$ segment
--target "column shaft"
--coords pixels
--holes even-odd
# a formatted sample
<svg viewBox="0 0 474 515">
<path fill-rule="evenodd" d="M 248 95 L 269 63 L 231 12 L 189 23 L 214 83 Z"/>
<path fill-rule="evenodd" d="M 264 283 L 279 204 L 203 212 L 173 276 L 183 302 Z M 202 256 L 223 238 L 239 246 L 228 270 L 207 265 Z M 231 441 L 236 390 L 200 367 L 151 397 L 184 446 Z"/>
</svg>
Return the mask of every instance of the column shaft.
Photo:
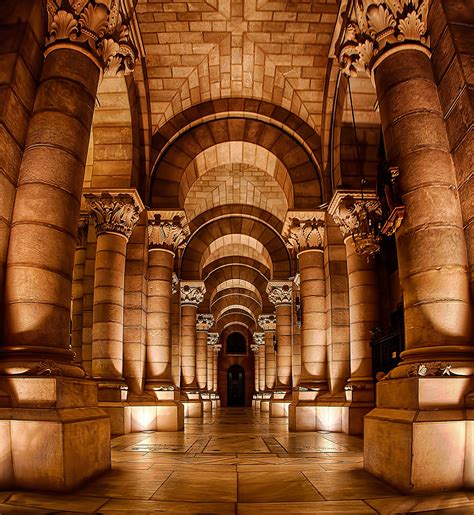
<svg viewBox="0 0 474 515">
<path fill-rule="evenodd" d="M 258 351 L 254 351 L 254 381 L 255 391 L 258 392 L 260 391 L 260 387 L 259 374 L 260 371 L 259 366 L 259 360 Z"/>
<path fill-rule="evenodd" d="M 372 383 L 372 360 L 370 343 L 371 339 L 371 330 L 377 325 L 379 317 L 378 280 L 374 260 L 369 260 L 355 252 L 355 248 L 350 238 L 345 241 L 347 261 L 349 296 L 350 324 L 350 366 L 351 380 L 366 380 Z"/>
<path fill-rule="evenodd" d="M 196 367 L 197 385 L 200 390 L 206 390 L 207 378 L 207 331 L 197 331 L 196 342 Z"/>
<path fill-rule="evenodd" d="M 287 388 L 291 387 L 291 304 L 278 304 L 276 307 L 276 324 L 277 346 L 276 360 L 277 364 L 277 387 L 283 388 Z"/>
<path fill-rule="evenodd" d="M 82 363 L 82 340 L 83 318 L 83 312 L 84 278 L 84 274 L 87 251 L 87 248 L 79 245 L 76 250 L 73 276 L 71 313 L 72 317 L 71 342 L 71 348 L 75 355 L 75 361 L 78 363 Z"/>
<path fill-rule="evenodd" d="M 259 378 L 259 388 L 260 392 L 264 392 L 266 390 L 265 385 L 266 387 L 265 365 L 265 361 L 266 355 L 264 346 L 260 346 L 258 356 Z"/>
<path fill-rule="evenodd" d="M 213 382 L 213 390 L 216 394 L 218 391 L 218 351 L 214 351 L 214 358 L 213 377 L 214 375 Z"/>
<path fill-rule="evenodd" d="M 210 393 L 211 392 L 213 391 L 214 371 L 214 350 L 212 345 L 207 345 L 207 389 Z"/>
<path fill-rule="evenodd" d="M 324 266 L 324 255 L 321 250 L 311 249 L 299 253 L 300 289 L 302 308 L 302 343 L 301 356 L 302 364 L 301 381 L 303 385 L 309 383 L 316 383 L 327 387 L 327 359 L 326 336 L 326 296 Z"/>
<path fill-rule="evenodd" d="M 148 297 L 146 343 L 146 387 L 159 383 L 171 383 L 171 315 L 172 277 L 174 257 L 174 252 L 164 249 L 149 249 L 148 260 Z"/>
<path fill-rule="evenodd" d="M 400 279 L 404 297 L 406 347 L 405 360 L 419 356 L 429 357 L 432 351 L 439 356 L 443 352 L 447 355 L 454 351 L 446 347 L 442 351 L 439 346 L 467 345 L 471 343 L 471 311 L 468 280 L 466 247 L 460 205 L 444 121 L 429 57 L 420 51 L 406 49 L 386 56 L 376 68 L 374 73 L 387 157 L 400 166 L 399 186 L 406 208 L 406 216 L 397 234 L 397 245 Z M 422 349 L 431 346 L 433 351 Z"/>
<path fill-rule="evenodd" d="M 115 381 L 123 381 L 123 316 L 125 268 L 127 238 L 121 234 L 104 232 L 98 235 L 95 269 L 92 344 L 92 374 L 94 378 Z"/>
<path fill-rule="evenodd" d="M 2 352 L 14 352 L 16 356 L 24 355 L 22 371 L 27 361 L 49 358 L 65 364 L 72 361 L 73 355 L 69 348 L 72 278 L 83 177 L 100 70 L 88 56 L 74 50 L 61 48 L 50 52 L 45 59 L 27 136 L 19 177 L 12 220 L 5 287 L 5 306 L 4 345 Z M 84 375 L 76 366 L 62 370 L 65 375 Z"/>
<path fill-rule="evenodd" d="M 188 304 L 186 304 L 181 306 L 181 335 L 182 357 L 182 388 L 187 389 L 196 389 L 196 318 L 197 306 Z"/>
<path fill-rule="evenodd" d="M 265 331 L 265 380 L 266 390 L 273 390 L 275 386 L 275 354 L 273 344 L 274 331 Z"/>
</svg>

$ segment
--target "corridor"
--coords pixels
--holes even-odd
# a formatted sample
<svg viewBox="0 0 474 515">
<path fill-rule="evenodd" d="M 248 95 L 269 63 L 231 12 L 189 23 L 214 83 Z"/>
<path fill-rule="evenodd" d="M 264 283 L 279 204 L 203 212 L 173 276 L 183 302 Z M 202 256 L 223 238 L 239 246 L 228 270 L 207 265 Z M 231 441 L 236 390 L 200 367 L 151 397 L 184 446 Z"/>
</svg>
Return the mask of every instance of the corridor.
<svg viewBox="0 0 474 515">
<path fill-rule="evenodd" d="M 466 514 L 474 512 L 474 493 L 464 492 L 425 496 L 403 496 L 362 470 L 362 439 L 338 433 L 317 432 L 307 433 L 288 433 L 286 419 L 272 419 L 249 408 L 224 408 L 201 419 L 187 419 L 184 433 L 145 432 L 125 435 L 112 439 L 112 471 L 91 482 L 73 495 L 52 495 L 23 492 L 0 492 L 0 513 L 55 513 L 70 512 L 107 514 L 116 513 L 146 513 L 150 512 L 191 514 L 234 513 L 241 515 L 251 514 L 382 513 L 428 512 Z"/>
</svg>

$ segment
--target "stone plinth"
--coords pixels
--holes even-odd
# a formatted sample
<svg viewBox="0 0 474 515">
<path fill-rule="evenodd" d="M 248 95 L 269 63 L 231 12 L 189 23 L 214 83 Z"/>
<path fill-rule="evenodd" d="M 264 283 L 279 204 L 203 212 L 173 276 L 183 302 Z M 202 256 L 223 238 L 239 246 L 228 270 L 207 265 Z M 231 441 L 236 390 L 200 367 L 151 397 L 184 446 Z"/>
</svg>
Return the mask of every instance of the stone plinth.
<svg viewBox="0 0 474 515">
<path fill-rule="evenodd" d="M 344 412 L 347 408 L 347 402 L 342 398 L 318 398 L 318 391 L 293 391 L 293 400 L 289 407 L 289 431 L 321 431 L 343 432 L 343 426 Z"/>
<path fill-rule="evenodd" d="M 36 377 L 8 378 L 0 378 L 0 389 L 3 393 L 1 401 L 5 407 L 0 408 L 0 489 L 19 488 L 60 492 L 66 492 L 74 490 L 93 477 L 110 469 L 111 464 L 110 445 L 110 422 L 108 417 L 97 405 L 97 386 L 92 381 L 59 377 L 40 378 Z"/>
<path fill-rule="evenodd" d="M 200 392 L 183 392 L 181 401 L 184 407 L 184 418 L 203 418 L 203 403 L 200 396 Z"/>
<path fill-rule="evenodd" d="M 364 466 L 366 470 L 388 482 L 406 494 L 462 489 L 473 486 L 474 480 L 472 461 L 472 433 L 473 429 L 472 410 L 466 409 L 466 396 L 474 387 L 474 379 L 470 377 L 444 377 L 410 377 L 402 379 L 382 381 L 377 384 L 377 398 L 376 407 L 365 417 Z"/>
<path fill-rule="evenodd" d="M 271 418 L 283 418 L 288 417 L 289 413 L 289 408 L 291 401 L 291 393 L 287 392 L 274 392 L 270 401 L 269 406 L 269 413 Z"/>
</svg>

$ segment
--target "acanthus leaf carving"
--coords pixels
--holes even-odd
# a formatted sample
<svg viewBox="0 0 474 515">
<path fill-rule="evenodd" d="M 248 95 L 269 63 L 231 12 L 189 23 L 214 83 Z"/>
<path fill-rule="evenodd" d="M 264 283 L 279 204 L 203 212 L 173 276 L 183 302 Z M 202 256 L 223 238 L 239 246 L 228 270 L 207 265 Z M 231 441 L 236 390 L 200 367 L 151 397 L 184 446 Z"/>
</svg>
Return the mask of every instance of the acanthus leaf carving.
<svg viewBox="0 0 474 515">
<path fill-rule="evenodd" d="M 178 292 L 179 288 L 179 279 L 176 273 L 174 271 L 172 274 L 172 294 L 176 294 Z"/>
<path fill-rule="evenodd" d="M 271 303 L 275 305 L 283 305 L 292 303 L 292 282 L 288 281 L 270 281 L 267 287 L 266 292 Z"/>
<path fill-rule="evenodd" d="M 427 24 L 428 0 L 354 0 L 354 11 L 347 24 L 343 40 L 338 53 L 339 62 L 342 72 L 351 77 L 365 70 L 369 75 L 376 56 L 388 48 L 404 42 L 418 43 L 424 47 L 429 48 L 429 39 L 427 33 Z"/>
<path fill-rule="evenodd" d="M 219 333 L 208 333 L 207 338 L 207 344 L 210 346 L 216 346 L 219 340 Z"/>
<path fill-rule="evenodd" d="M 141 209 L 131 194 L 117 194 L 113 195 L 105 192 L 100 195 L 92 194 L 85 194 L 86 203 L 94 219 L 96 230 L 98 235 L 104 233 L 117 233 L 129 238 L 137 222 L 138 222 Z"/>
<path fill-rule="evenodd" d="M 197 306 L 204 300 L 204 296 L 206 292 L 204 282 L 200 281 L 180 281 L 180 297 L 182 305 L 192 305 Z"/>
<path fill-rule="evenodd" d="M 212 314 L 202 314 L 200 313 L 196 315 L 196 330 L 199 331 L 208 331 L 214 324 L 214 318 Z"/>
<path fill-rule="evenodd" d="M 98 58 L 106 75 L 127 75 L 133 71 L 137 57 L 137 51 L 131 40 L 127 24 L 122 19 L 120 12 L 120 0 L 47 0 L 48 24 L 48 35 L 45 42 L 47 47 L 60 43 L 64 41 L 78 45 L 91 52 L 94 57 Z"/>
<path fill-rule="evenodd" d="M 149 212 L 149 215 L 153 215 L 153 218 L 149 219 L 147 229 L 148 233 L 149 249 L 161 248 L 176 252 L 177 248 L 183 244 L 189 235 L 189 231 L 184 212 L 173 212 L 169 213 L 163 212 Z"/>
<path fill-rule="evenodd" d="M 265 345 L 265 336 L 263 332 L 255 332 L 257 333 L 253 333 L 253 341 L 255 345 L 261 346 Z"/>
<path fill-rule="evenodd" d="M 261 328 L 265 331 L 274 331 L 276 328 L 276 315 L 272 314 L 261 314 L 258 318 L 258 323 Z"/>
</svg>

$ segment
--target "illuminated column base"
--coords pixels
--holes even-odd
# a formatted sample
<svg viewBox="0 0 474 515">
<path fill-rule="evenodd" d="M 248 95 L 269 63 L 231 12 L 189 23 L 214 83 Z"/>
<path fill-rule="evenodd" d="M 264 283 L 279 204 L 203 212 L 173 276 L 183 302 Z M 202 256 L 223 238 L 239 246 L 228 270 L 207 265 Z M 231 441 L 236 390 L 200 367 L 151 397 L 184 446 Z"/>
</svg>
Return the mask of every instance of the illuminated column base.
<svg viewBox="0 0 474 515">
<path fill-rule="evenodd" d="M 200 392 L 188 392 L 183 392 L 183 396 L 181 401 L 184 406 L 184 418 L 203 418 L 203 403 L 200 396 Z"/>
<path fill-rule="evenodd" d="M 377 384 L 377 398 L 376 407 L 365 417 L 364 466 L 366 470 L 394 486 L 404 493 L 436 492 L 474 487 L 473 443 L 474 425 L 474 398 L 466 394 L 474 390 L 474 377 L 435 377 L 411 377 L 400 379 L 381 381 Z"/>
<path fill-rule="evenodd" d="M 0 490 L 16 488 L 60 492 L 72 491 L 91 478 L 109 470 L 111 466 L 110 443 L 110 420 L 103 411 L 97 407 L 97 385 L 92 381 L 59 377 L 24 377 L 22 378 L 3 378 L 0 382 L 0 454 Z"/>
<path fill-rule="evenodd" d="M 289 416 L 289 407 L 291 403 L 291 393 L 282 391 L 283 392 L 274 392 L 271 399 L 269 403 L 269 413 L 271 418 L 285 418 Z"/>
<path fill-rule="evenodd" d="M 206 413 L 211 413 L 212 411 L 212 405 L 211 394 L 209 393 L 202 393 L 200 394 L 203 407 L 203 412 Z"/>
<path fill-rule="evenodd" d="M 270 409 L 270 402 L 272 397 L 272 393 L 270 392 L 263 392 L 262 394 L 262 398 L 260 404 L 260 411 L 265 413 L 269 413 Z"/>
</svg>

